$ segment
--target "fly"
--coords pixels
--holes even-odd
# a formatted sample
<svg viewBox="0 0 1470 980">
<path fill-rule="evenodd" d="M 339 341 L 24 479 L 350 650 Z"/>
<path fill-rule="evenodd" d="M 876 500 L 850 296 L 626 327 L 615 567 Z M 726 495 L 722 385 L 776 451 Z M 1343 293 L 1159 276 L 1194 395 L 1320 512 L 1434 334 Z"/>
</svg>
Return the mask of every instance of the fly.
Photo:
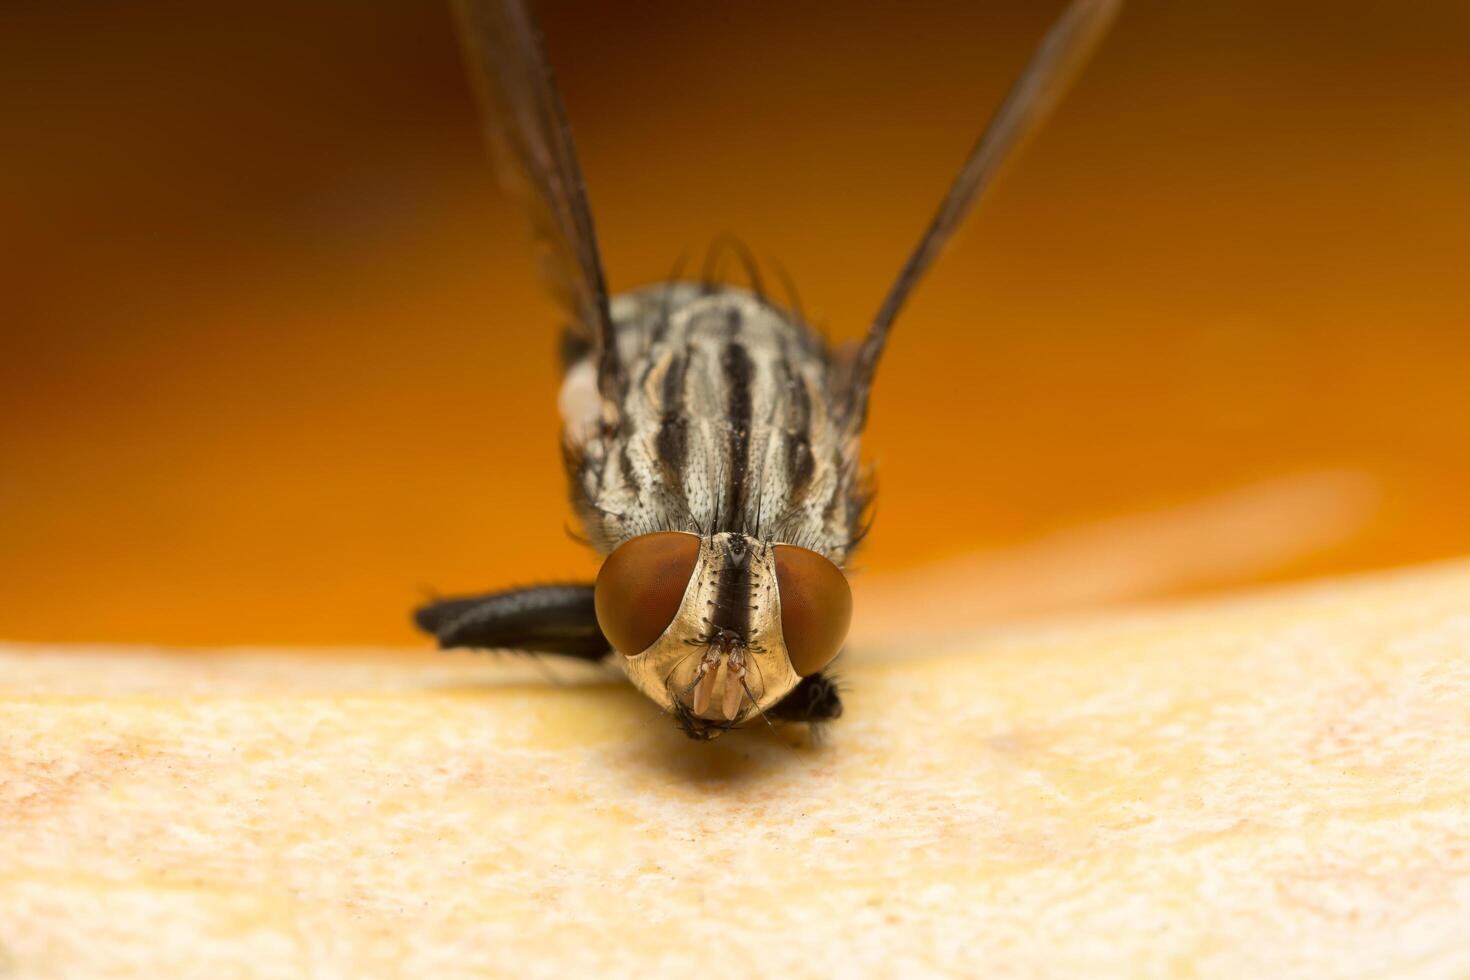
<svg viewBox="0 0 1470 980">
<path fill-rule="evenodd" d="M 858 455 L 873 378 L 897 313 L 1009 154 L 1047 114 L 1115 16 L 1120 0 L 1073 0 L 1047 35 L 979 138 L 860 343 L 831 348 L 793 311 L 764 296 L 750 262 L 752 289 L 678 279 L 609 297 L 584 184 L 542 41 L 522 0 L 455 0 L 455 11 L 501 178 L 526 201 L 548 258 L 547 273 L 571 317 L 562 344 L 565 375 L 559 398 L 567 472 L 584 535 L 605 558 L 595 583 L 524 588 L 435 602 L 417 610 L 414 621 L 446 647 L 514 649 L 598 661 L 612 656 L 635 686 L 673 717 L 689 737 L 708 741 L 735 727 L 764 721 L 825 722 L 841 715 L 841 700 L 827 669 L 844 644 L 853 605 L 843 568 L 865 532 L 870 489 Z"/>
</svg>

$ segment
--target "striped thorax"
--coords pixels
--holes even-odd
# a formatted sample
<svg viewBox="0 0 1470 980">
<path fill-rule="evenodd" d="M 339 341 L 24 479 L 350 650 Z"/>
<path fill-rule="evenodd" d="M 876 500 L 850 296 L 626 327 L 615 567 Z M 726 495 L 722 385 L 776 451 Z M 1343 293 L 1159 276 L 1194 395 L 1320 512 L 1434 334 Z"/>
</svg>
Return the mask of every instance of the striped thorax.
<svg viewBox="0 0 1470 980">
<path fill-rule="evenodd" d="M 841 564 L 853 543 L 863 507 L 857 468 L 858 438 L 834 412 L 833 372 L 822 340 L 779 308 L 741 289 L 673 283 L 618 296 L 611 304 L 626 377 L 614 412 L 604 413 L 590 356 L 570 365 L 561 397 L 574 498 L 591 543 L 605 554 L 634 535 L 670 530 L 710 534 L 730 530 L 773 542 L 789 542 L 818 552 Z"/>
</svg>

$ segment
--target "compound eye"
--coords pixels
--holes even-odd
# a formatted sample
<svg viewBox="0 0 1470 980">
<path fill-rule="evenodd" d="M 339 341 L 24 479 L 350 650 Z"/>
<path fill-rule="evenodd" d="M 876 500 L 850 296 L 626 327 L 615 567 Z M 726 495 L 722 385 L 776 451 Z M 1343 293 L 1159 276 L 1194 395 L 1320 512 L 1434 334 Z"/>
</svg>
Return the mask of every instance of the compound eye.
<svg viewBox="0 0 1470 980">
<path fill-rule="evenodd" d="M 799 676 L 808 676 L 824 668 L 839 652 L 850 625 L 852 602 L 850 590 L 845 576 L 831 561 L 817 553 L 791 545 L 775 545 L 775 568 L 781 603 L 781 620 L 784 643 L 793 668 Z"/>
<path fill-rule="evenodd" d="M 631 538 L 615 549 L 604 562 L 596 581 L 594 597 L 597 620 L 605 636 L 616 650 L 629 657 L 642 653 L 662 635 L 678 612 L 699 555 L 700 537 L 682 532 L 657 532 Z"/>
</svg>

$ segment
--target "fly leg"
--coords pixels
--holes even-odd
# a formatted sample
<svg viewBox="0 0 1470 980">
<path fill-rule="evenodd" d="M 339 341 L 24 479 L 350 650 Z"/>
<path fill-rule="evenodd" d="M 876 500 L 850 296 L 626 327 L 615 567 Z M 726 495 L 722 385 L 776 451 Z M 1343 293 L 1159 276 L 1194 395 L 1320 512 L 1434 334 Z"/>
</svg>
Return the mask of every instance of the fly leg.
<svg viewBox="0 0 1470 980">
<path fill-rule="evenodd" d="M 414 612 L 414 622 L 422 630 L 435 636 L 441 649 L 458 648 L 502 649 L 561 655 L 588 661 L 599 661 L 612 650 L 597 623 L 592 585 L 552 585 L 500 591 L 483 595 L 445 599 L 421 607 Z"/>
<path fill-rule="evenodd" d="M 843 712 L 837 683 L 825 674 L 818 672 L 805 677 L 786 696 L 766 712 L 769 717 L 783 721 L 820 723 L 837 719 Z"/>
</svg>

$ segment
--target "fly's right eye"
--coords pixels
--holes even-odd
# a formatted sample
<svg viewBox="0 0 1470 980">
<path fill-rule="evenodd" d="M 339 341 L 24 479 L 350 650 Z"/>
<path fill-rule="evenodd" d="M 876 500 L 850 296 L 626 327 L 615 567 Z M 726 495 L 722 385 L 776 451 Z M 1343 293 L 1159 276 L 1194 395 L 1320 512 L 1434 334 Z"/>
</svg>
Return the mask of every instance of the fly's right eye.
<svg viewBox="0 0 1470 980">
<path fill-rule="evenodd" d="M 631 538 L 615 549 L 604 562 L 597 578 L 594 597 L 597 620 L 605 636 L 616 650 L 626 656 L 637 656 L 655 643 L 677 615 L 698 560 L 700 541 L 698 536 L 682 532 L 657 532 Z"/>
<path fill-rule="evenodd" d="M 840 651 L 850 624 L 852 600 L 847 580 L 839 568 L 823 555 L 790 544 L 777 544 L 775 548 L 775 570 L 780 593 L 783 640 L 794 671 L 800 676 L 809 676 L 826 666 Z"/>
</svg>

